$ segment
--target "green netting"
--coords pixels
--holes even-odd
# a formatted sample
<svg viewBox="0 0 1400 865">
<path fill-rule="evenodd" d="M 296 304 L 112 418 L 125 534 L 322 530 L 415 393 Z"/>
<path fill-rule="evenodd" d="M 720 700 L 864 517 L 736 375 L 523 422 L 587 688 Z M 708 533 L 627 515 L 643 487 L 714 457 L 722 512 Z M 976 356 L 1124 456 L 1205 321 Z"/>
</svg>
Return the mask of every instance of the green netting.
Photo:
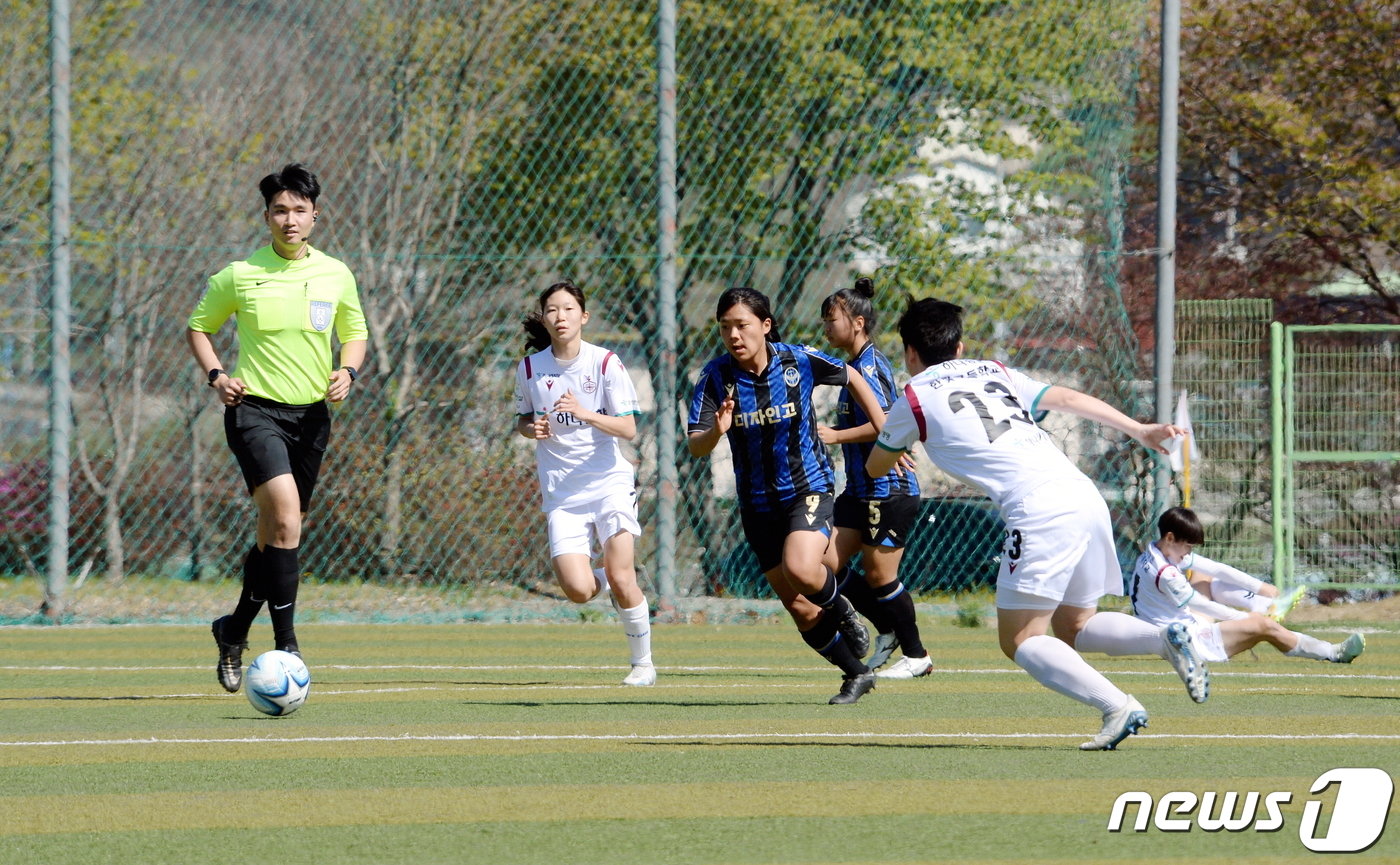
<svg viewBox="0 0 1400 865">
<path fill-rule="evenodd" d="M 385 586 L 446 594 L 519 591 L 549 580 L 530 444 L 511 433 L 510 370 L 521 353 L 520 319 L 541 286 L 567 275 L 590 293 L 589 339 L 616 349 L 634 372 L 649 415 L 637 443 L 644 527 L 640 560 L 656 575 L 657 411 L 680 411 L 701 364 L 720 350 L 710 318 L 721 288 L 747 282 L 772 295 L 786 336 L 820 342 L 819 299 L 863 272 L 874 275 L 887 322 L 908 292 L 946 297 L 969 307 L 969 353 L 995 356 L 1149 417 L 1147 375 L 1118 290 L 1122 183 L 1129 152 L 1138 51 L 1156 6 L 1136 0 L 860 0 L 714 0 L 680 3 L 677 39 L 678 317 L 662 322 L 657 293 L 657 8 L 618 0 L 381 0 L 293 4 L 197 0 L 73 1 L 74 443 L 71 561 L 89 594 L 134 578 L 148 580 L 153 604 L 189 581 L 229 580 L 252 527 L 252 511 L 222 438 L 218 410 L 183 344 L 183 325 L 209 274 L 265 242 L 256 179 L 294 159 L 313 166 L 325 186 L 316 244 L 355 270 L 372 331 L 370 355 L 351 401 L 336 410 L 336 437 L 302 547 L 307 575 L 386 598 Z M 45 572 L 45 401 L 47 360 L 47 9 L 31 0 L 2 0 L 7 64 L 0 86 L 7 122 L 0 136 L 0 398 L 4 402 L 0 468 L 6 492 L 0 571 L 19 577 Z M 740 537 L 723 459 L 695 462 L 678 455 L 676 594 L 739 590 L 745 575 L 723 567 Z M 1088 425 L 1053 417 L 1049 428 L 1110 496 L 1128 554 L 1146 521 L 1148 463 L 1140 448 Z M 913 584 L 975 582 L 989 543 L 974 508 L 928 525 L 904 566 Z M 677 329 L 678 393 L 656 393 L 665 328 Z M 926 492 L 956 510 L 971 491 L 930 473 Z M 227 359 L 233 336 L 217 337 Z"/>
<path fill-rule="evenodd" d="M 1188 405 L 1200 458 L 1192 462 L 1190 478 L 1176 477 L 1183 500 L 1189 490 L 1190 504 L 1206 523 L 1208 555 L 1254 574 L 1264 576 L 1272 572 L 1272 528 L 1274 516 L 1271 459 L 1270 324 L 1273 312 L 1270 299 L 1181 300 L 1176 307 L 1177 351 L 1175 362 L 1175 384 L 1188 393 Z"/>
<path fill-rule="evenodd" d="M 1284 460 L 1288 514 L 1285 549 L 1287 580 L 1353 592 L 1392 591 L 1400 584 L 1400 326 L 1321 325 L 1285 327 Z"/>
</svg>

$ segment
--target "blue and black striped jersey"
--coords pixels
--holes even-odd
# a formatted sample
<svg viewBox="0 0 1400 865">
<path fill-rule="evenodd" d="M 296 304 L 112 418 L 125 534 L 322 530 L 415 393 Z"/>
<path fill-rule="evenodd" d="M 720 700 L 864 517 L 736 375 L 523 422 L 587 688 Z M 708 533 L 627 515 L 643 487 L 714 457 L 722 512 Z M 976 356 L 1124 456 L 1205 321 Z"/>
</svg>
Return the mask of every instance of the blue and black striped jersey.
<svg viewBox="0 0 1400 865">
<path fill-rule="evenodd" d="M 832 463 L 817 433 L 817 420 L 811 397 L 816 385 L 846 385 L 848 372 L 844 362 L 810 347 L 768 342 L 769 365 L 756 376 L 742 369 L 728 353 L 707 363 L 694 389 L 688 419 L 688 432 L 701 432 L 713 428 L 715 411 L 729 395 L 735 400 L 734 422 L 727 434 L 732 454 L 740 505 L 755 511 L 770 511 L 804 493 L 832 491 L 835 483 Z"/>
<path fill-rule="evenodd" d="M 873 441 L 842 444 L 842 449 L 846 478 L 844 494 L 863 499 L 883 499 L 898 495 L 919 495 L 920 491 L 917 479 L 913 472 L 900 473 L 894 470 L 879 478 L 870 478 L 864 467 L 874 445 Z M 895 383 L 894 370 L 888 360 L 875 346 L 873 342 L 868 343 L 851 363 L 872 388 L 882 408 L 887 411 L 901 393 Z M 867 424 L 870 419 L 852 397 L 848 390 L 843 389 L 838 399 L 834 429 L 849 429 Z"/>
</svg>

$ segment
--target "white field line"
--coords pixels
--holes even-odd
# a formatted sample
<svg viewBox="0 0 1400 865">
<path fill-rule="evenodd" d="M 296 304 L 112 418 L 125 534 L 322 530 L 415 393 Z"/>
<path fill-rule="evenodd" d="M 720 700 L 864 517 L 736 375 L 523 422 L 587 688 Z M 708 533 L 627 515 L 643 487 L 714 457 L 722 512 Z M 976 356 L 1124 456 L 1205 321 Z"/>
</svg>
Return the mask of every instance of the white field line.
<svg viewBox="0 0 1400 865">
<path fill-rule="evenodd" d="M 401 665 L 385 664 L 365 665 L 315 664 L 311 669 L 353 672 L 432 671 L 448 672 L 559 671 L 610 672 L 626 669 L 621 665 L 562 665 L 558 664 L 466 665 Z M 0 672 L 159 672 L 204 671 L 209 665 L 0 665 Z M 1400 676 L 1352 672 L 1327 673 L 1319 672 L 1230 671 L 1219 664 L 1211 664 L 1210 671 L 1212 678 L 1351 679 L 1377 681 L 1400 681 Z M 736 665 L 710 665 L 696 666 L 659 664 L 658 671 L 717 673 L 723 674 L 770 673 L 793 675 L 819 675 L 825 681 L 833 670 L 814 666 L 807 668 Z M 936 660 L 933 675 L 1025 675 L 1021 668 L 938 668 Z M 1172 669 L 1158 670 L 1106 670 L 1109 676 L 1177 676 Z M 1088 656 L 1091 662 L 1099 656 Z"/>
<path fill-rule="evenodd" d="M 896 733 L 884 731 L 846 732 L 743 732 L 676 734 L 437 734 L 308 736 L 211 737 L 166 737 L 0 741 L 0 747 L 41 747 L 151 745 L 199 745 L 388 742 L 538 742 L 571 741 L 674 742 L 770 740 L 801 741 L 840 740 L 867 740 L 884 742 L 894 740 L 982 740 L 1083 739 L 1085 732 L 949 733 Z M 1227 734 L 1223 733 L 1171 734 L 1138 733 L 1137 739 L 1208 741 L 1330 741 L 1381 742 L 1400 741 L 1400 734 Z"/>
</svg>

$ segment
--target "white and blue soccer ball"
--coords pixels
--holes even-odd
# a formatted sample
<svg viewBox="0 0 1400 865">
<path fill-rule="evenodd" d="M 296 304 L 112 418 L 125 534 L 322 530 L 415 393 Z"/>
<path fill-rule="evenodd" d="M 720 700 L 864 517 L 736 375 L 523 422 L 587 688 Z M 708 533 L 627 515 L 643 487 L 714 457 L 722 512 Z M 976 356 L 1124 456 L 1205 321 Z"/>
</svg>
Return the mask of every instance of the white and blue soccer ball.
<svg viewBox="0 0 1400 865">
<path fill-rule="evenodd" d="M 306 700 L 309 694 L 311 682 L 309 670 L 301 658 L 287 651 L 275 650 L 260 654 L 250 665 L 244 678 L 246 696 L 255 709 L 267 715 L 284 716 L 296 711 Z"/>
</svg>

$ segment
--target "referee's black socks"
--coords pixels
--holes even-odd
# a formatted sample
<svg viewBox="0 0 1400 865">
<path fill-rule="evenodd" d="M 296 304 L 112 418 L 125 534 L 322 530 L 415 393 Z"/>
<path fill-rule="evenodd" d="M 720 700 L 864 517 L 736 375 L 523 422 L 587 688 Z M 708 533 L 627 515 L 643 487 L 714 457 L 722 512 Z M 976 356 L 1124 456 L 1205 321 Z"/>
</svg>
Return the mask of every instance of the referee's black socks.
<svg viewBox="0 0 1400 865">
<path fill-rule="evenodd" d="M 243 582 L 239 598 L 234 611 L 225 621 L 223 634 L 231 643 L 240 643 L 245 641 L 250 627 L 260 611 L 267 596 L 267 582 L 262 553 L 255 542 L 245 557 L 242 570 Z"/>
<path fill-rule="evenodd" d="M 298 548 L 280 548 L 269 545 L 264 548 L 262 555 L 267 576 L 267 601 L 274 633 L 274 645 L 279 649 L 297 651 L 297 641 L 294 627 L 295 607 L 299 582 Z"/>
</svg>

